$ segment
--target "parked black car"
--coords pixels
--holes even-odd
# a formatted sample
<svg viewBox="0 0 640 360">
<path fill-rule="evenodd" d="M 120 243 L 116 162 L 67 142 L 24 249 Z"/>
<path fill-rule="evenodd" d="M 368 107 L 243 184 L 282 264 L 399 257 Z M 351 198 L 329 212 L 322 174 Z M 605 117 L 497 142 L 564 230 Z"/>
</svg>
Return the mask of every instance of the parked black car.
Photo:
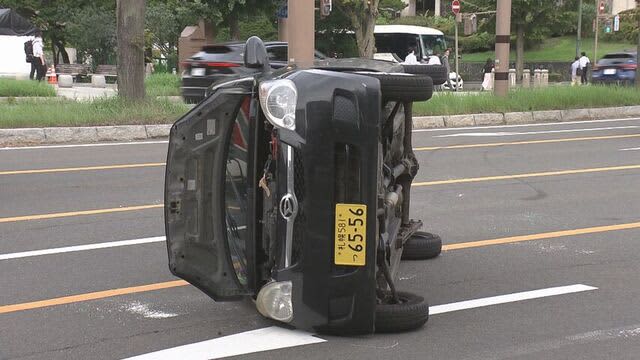
<svg viewBox="0 0 640 360">
<path fill-rule="evenodd" d="M 183 68 L 181 89 L 183 98 L 187 103 L 197 103 L 203 100 L 207 89 L 213 84 L 235 76 L 253 73 L 255 69 L 245 68 L 243 58 L 245 43 L 241 42 L 224 43 L 204 46 L 201 51 L 195 54 L 182 64 Z M 287 62 L 288 47 L 286 42 L 266 42 L 265 45 L 271 66 L 276 69 L 286 66 Z M 316 52 L 316 59 L 324 59 L 324 54 Z"/>
<path fill-rule="evenodd" d="M 636 71 L 638 64 L 637 58 L 637 53 L 633 52 L 620 52 L 616 53 L 610 53 L 601 58 L 593 68 L 592 73 L 592 82 L 595 84 L 599 83 L 604 84 L 633 85 L 636 77 Z"/>
<path fill-rule="evenodd" d="M 170 270 L 219 302 L 253 297 L 260 314 L 305 330 L 346 334 L 402 331 L 421 327 L 428 320 L 428 305 L 422 296 L 397 290 L 394 281 L 401 258 L 424 259 L 437 256 L 441 249 L 440 237 L 419 231 L 422 223 L 409 217 L 411 184 L 418 171 L 418 162 L 412 149 L 412 102 L 428 100 L 432 96 L 433 86 L 431 77 L 404 73 L 401 65 L 362 59 L 317 61 L 313 69 L 271 69 L 267 51 L 258 37 L 247 41 L 244 66 L 253 72 L 213 86 L 208 97 L 175 123 L 171 129 L 165 180 L 165 221 Z"/>
</svg>

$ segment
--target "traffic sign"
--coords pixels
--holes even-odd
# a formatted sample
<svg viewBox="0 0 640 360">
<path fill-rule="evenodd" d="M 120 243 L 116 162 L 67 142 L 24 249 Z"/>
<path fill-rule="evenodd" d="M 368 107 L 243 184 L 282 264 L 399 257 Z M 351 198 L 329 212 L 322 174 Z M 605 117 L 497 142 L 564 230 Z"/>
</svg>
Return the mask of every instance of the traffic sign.
<svg viewBox="0 0 640 360">
<path fill-rule="evenodd" d="M 454 0 L 452 3 L 452 12 L 457 15 L 460 12 L 461 8 L 460 1 L 458 0 Z"/>
</svg>

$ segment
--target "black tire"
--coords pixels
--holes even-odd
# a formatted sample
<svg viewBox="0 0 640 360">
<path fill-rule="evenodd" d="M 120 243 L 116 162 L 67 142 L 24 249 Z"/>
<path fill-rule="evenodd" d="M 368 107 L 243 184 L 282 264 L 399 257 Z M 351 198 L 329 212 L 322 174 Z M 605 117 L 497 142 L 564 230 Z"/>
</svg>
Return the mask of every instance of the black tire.
<svg viewBox="0 0 640 360">
<path fill-rule="evenodd" d="M 429 306 L 423 297 L 407 292 L 398 291 L 397 293 L 401 303 L 393 304 L 379 304 L 376 306 L 375 333 L 389 333 L 402 332 L 417 329 L 421 327 L 428 321 L 429 313 Z"/>
<path fill-rule="evenodd" d="M 442 247 L 442 239 L 437 235 L 425 232 L 418 231 L 403 244 L 402 260 L 424 260 L 437 257 L 441 253 Z"/>
<path fill-rule="evenodd" d="M 433 83 L 430 77 L 421 75 L 417 76 L 406 74 L 396 74 L 384 73 L 368 72 L 360 74 L 377 78 L 380 82 L 383 100 L 384 101 L 412 102 L 429 100 L 432 96 L 433 92 Z"/>
<path fill-rule="evenodd" d="M 446 68 L 444 65 L 403 65 L 404 70 L 406 73 L 415 74 L 426 75 L 432 78 L 434 85 L 441 85 L 445 83 L 448 76 Z"/>
</svg>

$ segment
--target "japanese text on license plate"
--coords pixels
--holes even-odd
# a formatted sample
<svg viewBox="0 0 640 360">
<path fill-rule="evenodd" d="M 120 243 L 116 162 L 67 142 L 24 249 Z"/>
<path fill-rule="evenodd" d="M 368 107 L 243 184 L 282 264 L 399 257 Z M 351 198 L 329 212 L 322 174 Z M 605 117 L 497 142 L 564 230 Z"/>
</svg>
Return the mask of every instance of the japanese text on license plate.
<svg viewBox="0 0 640 360">
<path fill-rule="evenodd" d="M 336 204 L 335 213 L 335 265 L 365 266 L 366 252 L 366 217 L 367 209 L 366 205 L 354 204 Z"/>
</svg>

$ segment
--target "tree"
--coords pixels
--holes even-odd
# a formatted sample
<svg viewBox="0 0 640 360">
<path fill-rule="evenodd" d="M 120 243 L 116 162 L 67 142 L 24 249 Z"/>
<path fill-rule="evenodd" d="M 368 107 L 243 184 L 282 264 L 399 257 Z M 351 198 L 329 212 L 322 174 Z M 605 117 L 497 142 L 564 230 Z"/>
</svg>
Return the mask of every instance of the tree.
<svg viewBox="0 0 640 360">
<path fill-rule="evenodd" d="M 95 4 L 80 8 L 74 10 L 68 14 L 68 21 L 65 26 L 63 34 L 69 45 L 77 49 L 78 62 L 84 62 L 90 58 L 94 66 L 105 64 L 114 64 L 116 51 L 116 19 L 115 8 L 102 7 Z"/>
<path fill-rule="evenodd" d="M 118 47 L 117 52 L 118 64 L 117 68 L 118 82 L 118 92 L 120 97 L 132 101 L 138 101 L 143 99 L 145 95 L 144 78 L 144 49 L 145 45 L 144 36 L 144 26 L 145 0 L 117 0 L 117 39 Z"/>
<path fill-rule="evenodd" d="M 372 58 L 375 52 L 375 45 L 374 30 L 377 18 L 379 14 L 378 9 L 380 0 L 339 0 L 334 3 L 335 11 L 343 12 L 349 19 L 356 36 L 356 41 L 360 57 L 368 58 Z"/>
</svg>

